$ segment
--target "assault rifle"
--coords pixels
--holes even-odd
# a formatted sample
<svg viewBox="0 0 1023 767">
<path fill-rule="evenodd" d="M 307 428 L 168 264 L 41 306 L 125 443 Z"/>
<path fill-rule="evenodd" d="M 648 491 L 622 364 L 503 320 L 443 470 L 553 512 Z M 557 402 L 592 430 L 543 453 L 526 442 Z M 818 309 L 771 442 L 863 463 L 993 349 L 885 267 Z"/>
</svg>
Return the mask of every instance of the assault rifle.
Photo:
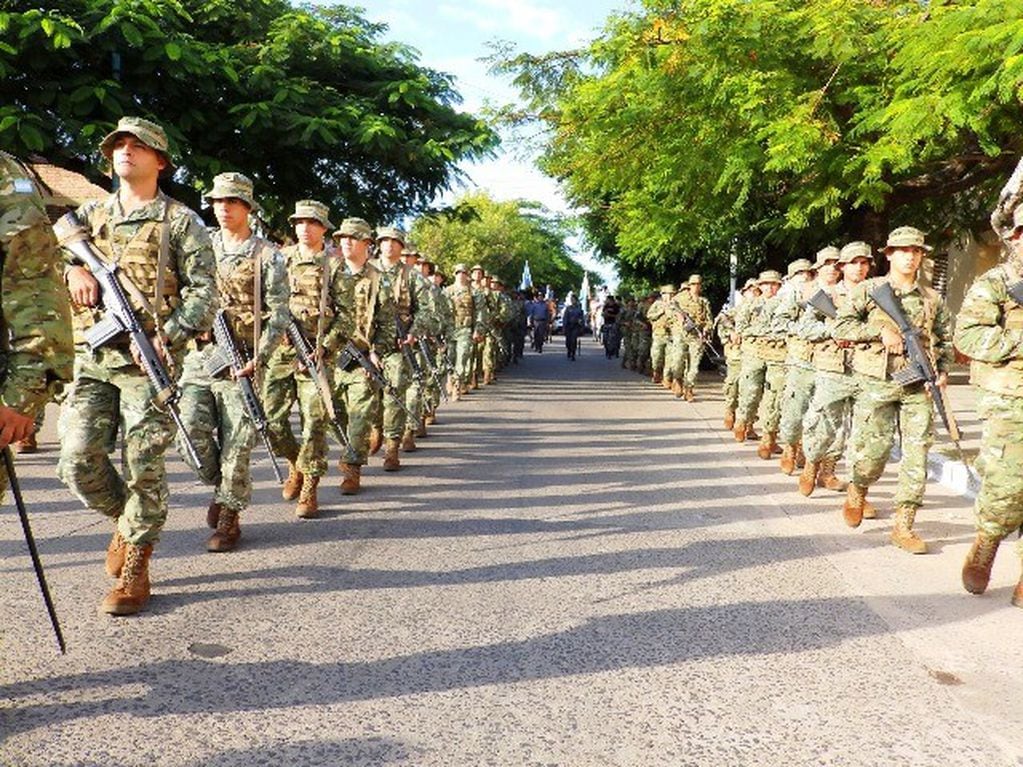
<svg viewBox="0 0 1023 767">
<path fill-rule="evenodd" d="M 156 391 L 156 404 L 170 414 L 182 437 L 182 442 L 194 466 L 201 467 L 202 461 L 183 424 L 177 406 L 181 393 L 142 325 L 126 294 L 130 292 L 144 308 L 150 302 L 132 282 L 121 273 L 118 264 L 108 264 L 95 249 L 88 231 L 74 212 L 68 212 L 54 226 L 54 230 L 63 246 L 88 268 L 99 284 L 100 298 L 104 311 L 103 318 L 85 332 L 86 341 L 93 352 L 126 332 L 150 383 Z"/>
<path fill-rule="evenodd" d="M 46 581 L 41 562 L 29 522 L 27 510 L 21 493 L 19 481 L 15 472 L 14 463 L 9 447 L 5 447 L 2 451 L 2 459 L 8 478 L 35 573 L 58 645 L 62 654 L 66 653 L 66 645 Z"/>
<path fill-rule="evenodd" d="M 669 301 L 668 308 L 683 322 L 683 326 L 686 332 L 696 334 L 707 353 L 708 357 L 722 375 L 727 375 L 727 362 L 713 346 L 691 316 L 674 301 Z"/>
<path fill-rule="evenodd" d="M 269 456 L 273 471 L 278 483 L 283 483 L 284 479 L 270 443 L 268 432 L 268 421 L 262 405 L 257 395 L 251 378 L 236 375 L 247 364 L 232 332 L 224 309 L 216 313 L 213 325 L 213 333 L 216 346 L 205 364 L 205 372 L 213 378 L 229 368 L 239 387 L 246 412 L 261 437 Z"/>
<path fill-rule="evenodd" d="M 417 384 L 422 388 L 425 383 L 425 379 L 422 368 L 409 346 L 404 343 L 408 333 L 400 317 L 396 315 L 395 317 L 396 339 L 397 345 Z"/>
<path fill-rule="evenodd" d="M 837 315 L 837 307 L 829 294 L 820 288 L 816 293 L 809 298 L 806 303 L 830 319 L 835 319 Z"/>
<path fill-rule="evenodd" d="M 307 370 L 316 385 L 327 414 L 327 420 L 333 434 L 340 444 L 347 449 L 352 447 L 345 430 L 339 422 L 336 415 L 331 387 L 325 376 L 325 371 L 316 363 L 315 351 L 295 318 L 291 317 L 287 330 L 287 336 L 296 353 L 299 364 Z"/>
<path fill-rule="evenodd" d="M 431 377 L 435 385 L 439 389 L 442 400 L 447 401 L 448 397 L 445 388 L 442 384 L 439 373 L 433 359 L 429 345 L 425 338 L 420 336 L 417 342 L 421 353 L 426 361 Z"/>
<path fill-rule="evenodd" d="M 946 430 L 954 444 L 961 458 L 965 463 L 965 459 L 960 443 L 961 435 L 953 413 L 947 408 L 940 388 L 937 384 L 938 376 L 924 347 L 918 329 L 909 322 L 890 284 L 884 280 L 870 293 L 871 297 L 882 311 L 894 321 L 902 335 L 909 363 L 905 368 L 892 375 L 893 380 L 904 387 L 919 383 L 923 383 Z"/>
<path fill-rule="evenodd" d="M 338 363 L 339 367 L 343 369 L 348 367 L 353 361 L 357 362 L 367 374 L 376 387 L 387 394 L 406 414 L 409 418 L 414 420 L 412 414 L 402 400 L 393 386 L 388 383 L 383 373 L 363 351 L 350 340 L 341 353 Z"/>
</svg>

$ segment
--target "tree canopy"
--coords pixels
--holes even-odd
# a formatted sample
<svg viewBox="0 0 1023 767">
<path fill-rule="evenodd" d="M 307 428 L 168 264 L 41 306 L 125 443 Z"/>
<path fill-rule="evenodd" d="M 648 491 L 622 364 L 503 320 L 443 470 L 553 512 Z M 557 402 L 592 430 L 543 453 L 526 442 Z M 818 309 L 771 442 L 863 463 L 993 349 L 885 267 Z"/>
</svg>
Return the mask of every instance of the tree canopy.
<svg viewBox="0 0 1023 767">
<path fill-rule="evenodd" d="M 549 284 L 560 297 L 570 290 L 579 291 L 585 269 L 572 259 L 565 238 L 575 231 L 572 226 L 552 215 L 537 203 L 520 201 L 496 202 L 483 191 L 463 195 L 447 212 L 421 216 L 412 224 L 411 237 L 417 247 L 429 255 L 446 275 L 452 276 L 455 263 L 464 263 L 468 268 L 479 263 L 488 273 L 497 274 L 509 288 L 518 288 L 525 262 L 529 261 L 533 285 L 539 288 Z"/>
<path fill-rule="evenodd" d="M 310 197 L 328 202 L 335 211 L 381 223 L 424 208 L 457 176 L 457 162 L 487 155 L 497 144 L 496 134 L 482 121 L 457 109 L 460 99 L 449 76 L 417 64 L 417 52 L 399 43 L 381 42 L 386 27 L 366 21 L 357 10 L 341 5 L 292 5 L 284 0 L 63 0 L 43 5 L 16 0 L 0 10 L 0 146 L 19 155 L 43 154 L 57 164 L 100 178 L 99 139 L 125 114 L 147 116 L 166 126 L 180 167 L 176 192 L 194 198 L 218 171 L 239 170 L 254 178 L 258 195 L 278 225 L 296 199 Z"/>
<path fill-rule="evenodd" d="M 986 219 L 996 192 L 1023 149 L 1023 19 L 1014 0 L 959 0 L 954 3 L 924 3 L 908 0 L 643 0 L 638 11 L 612 16 L 598 40 L 582 50 L 532 56 L 499 49 L 493 60 L 495 71 L 514 74 L 528 107 L 507 112 L 509 120 L 537 119 L 548 128 L 540 167 L 562 181 L 571 201 L 586 211 L 584 221 L 591 242 L 628 280 L 644 274 L 653 282 L 692 267 L 727 273 L 728 254 L 734 250 L 745 270 L 810 254 L 826 243 L 862 239 L 877 243 L 892 226 L 914 223 L 939 240 Z"/>
</svg>

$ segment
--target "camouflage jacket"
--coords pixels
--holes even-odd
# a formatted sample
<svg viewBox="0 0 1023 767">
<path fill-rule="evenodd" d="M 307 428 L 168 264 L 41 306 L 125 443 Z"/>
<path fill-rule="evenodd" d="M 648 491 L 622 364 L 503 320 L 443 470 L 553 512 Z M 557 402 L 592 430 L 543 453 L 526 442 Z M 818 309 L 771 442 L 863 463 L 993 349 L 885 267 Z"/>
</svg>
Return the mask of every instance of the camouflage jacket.
<svg viewBox="0 0 1023 767">
<path fill-rule="evenodd" d="M 71 381 L 73 352 L 69 303 L 61 273 L 63 265 L 42 199 L 29 171 L 12 157 L 0 151 L 0 289 L 2 296 L 0 313 L 0 403 L 27 415 L 35 415 L 63 383 Z"/>
<path fill-rule="evenodd" d="M 1023 395 L 1023 306 L 1008 294 L 1008 288 L 1020 281 L 1019 272 L 1011 265 L 1000 265 L 979 276 L 969 289 L 957 317 L 954 338 L 955 347 L 971 358 L 971 382 L 987 390 L 1019 397 Z"/>
</svg>

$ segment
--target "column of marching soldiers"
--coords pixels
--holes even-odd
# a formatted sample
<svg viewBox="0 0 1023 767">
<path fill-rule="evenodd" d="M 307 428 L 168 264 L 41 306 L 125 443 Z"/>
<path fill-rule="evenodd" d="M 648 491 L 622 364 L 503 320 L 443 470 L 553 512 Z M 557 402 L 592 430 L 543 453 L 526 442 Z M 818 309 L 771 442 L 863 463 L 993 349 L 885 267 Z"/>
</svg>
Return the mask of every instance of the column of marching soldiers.
<svg viewBox="0 0 1023 767">
<path fill-rule="evenodd" d="M 822 489 L 845 494 L 841 517 L 851 529 L 880 514 L 866 495 L 883 473 L 899 434 L 901 451 L 890 541 L 902 550 L 921 555 L 929 549 L 913 527 L 924 497 L 928 452 L 936 437 L 934 413 L 958 449 L 958 426 L 943 396 L 955 349 L 970 359 L 971 383 L 978 389 L 977 410 L 983 430 L 976 468 L 984 479 L 975 506 L 976 536 L 961 571 L 962 586 L 973 595 L 985 592 L 999 543 L 1023 524 L 1023 160 L 1003 191 L 991 222 L 1005 250 L 1005 262 L 975 279 L 954 322 L 940 294 L 921 281 L 920 268 L 930 248 L 922 231 L 906 225 L 891 231 L 881 252 L 889 265 L 887 275 L 870 277 L 876 259 L 872 247 L 861 241 L 820 249 L 814 261 L 799 259 L 789 263 L 785 277 L 771 269 L 746 282 L 735 305 L 728 305 L 714 318 L 696 274 L 679 287 L 663 285 L 659 297 L 627 302 L 617 320 L 624 342 L 622 366 L 650 376 L 678 397 L 693 401 L 697 369 L 706 351 L 725 373 L 723 425 L 739 444 L 756 441 L 758 457 L 766 461 L 778 456 L 780 472 L 798 476 L 798 491 L 807 497 Z M 1012 604 L 1023 608 L 1023 575 L 1012 596 Z M 715 330 L 724 351 L 723 361 L 708 341 Z M 839 477 L 838 466 L 843 459 L 847 477 Z M 1016 551 L 1023 559 L 1023 540 Z"/>
<path fill-rule="evenodd" d="M 250 228 L 259 207 L 250 179 L 239 173 L 218 174 L 206 196 L 220 226 L 209 231 L 195 212 L 160 191 L 158 181 L 174 170 L 166 136 L 160 125 L 141 118 L 123 118 L 99 146 L 120 182 L 117 191 L 62 218 L 51 230 L 30 172 L 10 156 L 0 152 L 0 241 L 4 246 L 4 312 L 7 376 L 0 408 L 0 448 L 27 437 L 47 400 L 65 383 L 70 383 L 60 412 L 58 476 L 87 507 L 107 516 L 115 527 L 106 553 L 105 572 L 117 581 L 100 606 L 113 616 L 138 613 L 150 597 L 149 561 L 167 516 L 169 493 L 164 454 L 176 437 L 178 449 L 203 482 L 216 489 L 205 519 L 213 531 L 206 548 L 219 553 L 235 549 L 241 535 L 240 518 L 251 498 L 250 456 L 259 438 L 267 447 L 285 499 L 296 502 L 295 515 L 305 519 L 317 516 L 319 480 L 328 472 L 328 431 L 340 443 L 340 493 L 358 494 L 368 458 L 382 449 L 383 471 L 394 472 L 402 466 L 399 451 L 414 452 L 444 398 L 456 400 L 493 381 L 500 366 L 521 356 L 522 340 L 510 338 L 513 314 L 522 310 L 481 267 L 454 266 L 454 283 L 443 289 L 444 276 L 409 245 L 398 227 L 373 228 L 362 218 L 345 218 L 335 230 L 328 206 L 315 200 L 298 201 L 290 218 L 297 244 L 281 249 Z M 120 472 L 111 460 L 119 433 L 122 439 Z M 293 434 L 289 416 L 297 403 L 301 434 Z M 285 477 L 274 456 L 287 462 Z"/>
</svg>

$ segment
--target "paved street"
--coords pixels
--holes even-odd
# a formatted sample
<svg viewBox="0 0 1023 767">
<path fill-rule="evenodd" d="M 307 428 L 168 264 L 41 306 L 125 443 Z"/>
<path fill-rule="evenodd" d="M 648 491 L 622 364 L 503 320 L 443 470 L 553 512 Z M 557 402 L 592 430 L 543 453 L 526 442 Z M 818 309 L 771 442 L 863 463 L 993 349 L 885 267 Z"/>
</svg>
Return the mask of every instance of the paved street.
<svg viewBox="0 0 1023 767">
<path fill-rule="evenodd" d="M 396 476 L 382 474 L 378 458 L 364 474 L 364 495 L 342 499 L 333 474 L 321 491 L 322 518 L 299 522 L 281 499 L 260 446 L 254 507 L 243 519 L 243 547 L 229 555 L 205 553 L 207 492 L 174 460 L 171 517 L 153 559 L 154 594 L 149 611 L 137 618 L 111 619 L 95 609 L 109 587 L 100 558 L 110 535 L 110 523 L 81 509 L 54 478 L 53 418 L 46 451 L 20 462 L 36 534 L 69 646 L 64 658 L 56 650 L 11 505 L 0 512 L 0 586 L 5 594 L 0 677 L 0 764 L 21 766 L 486 765 L 1023 765 L 1023 611 L 1008 605 L 1020 566 L 1008 541 L 1001 551 L 988 594 L 971 598 L 959 586 L 959 569 L 973 533 L 969 503 L 932 484 L 917 527 L 936 553 L 914 558 L 887 544 L 891 472 L 872 495 L 883 516 L 851 532 L 841 523 L 837 493 L 802 499 L 789 479 L 721 429 L 717 379 L 708 373 L 690 405 L 608 360 L 590 340 L 576 364 L 565 361 L 560 338 L 541 356 L 531 355 L 498 383 L 441 409 L 437 425 Z"/>
</svg>

